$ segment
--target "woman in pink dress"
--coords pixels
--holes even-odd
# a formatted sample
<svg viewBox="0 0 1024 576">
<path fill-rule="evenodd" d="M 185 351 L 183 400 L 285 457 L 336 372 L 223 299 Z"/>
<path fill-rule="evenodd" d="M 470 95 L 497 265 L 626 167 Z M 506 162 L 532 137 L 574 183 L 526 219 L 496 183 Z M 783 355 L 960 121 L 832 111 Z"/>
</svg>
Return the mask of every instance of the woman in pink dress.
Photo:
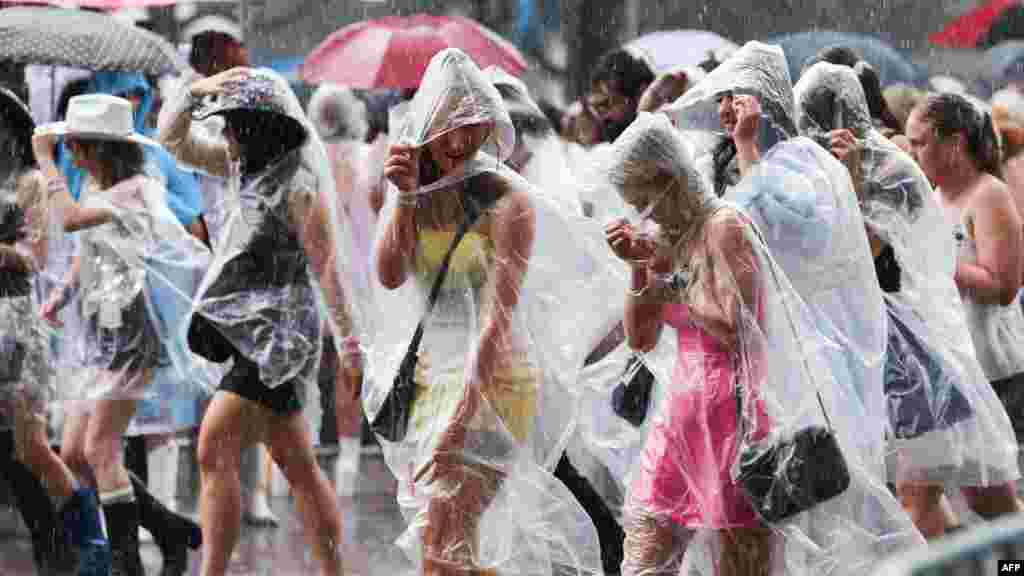
<svg viewBox="0 0 1024 576">
<path fill-rule="evenodd" d="M 678 575 L 685 559 L 692 573 L 730 575 L 791 574 L 862 574 L 881 555 L 923 540 L 867 462 L 867 456 L 851 438 L 857 424 L 842 409 L 855 393 L 831 374 L 826 341 L 815 329 L 812 315 L 769 255 L 758 229 L 740 209 L 712 195 L 697 172 L 687 142 L 665 117 L 643 114 L 613 144 L 612 160 L 602 168 L 608 182 L 639 215 L 607 226 L 606 239 L 613 252 L 631 267 L 631 283 L 624 313 L 629 347 L 641 356 L 654 349 L 665 328 L 676 331 L 678 349 L 670 377 L 657 380 L 656 402 L 642 453 L 630 476 L 624 514 L 625 544 L 624 576 Z M 756 509 L 738 477 L 740 455 L 761 455 L 810 426 L 826 426 L 836 439 L 851 482 L 832 497 L 820 497 L 790 516 L 774 519 L 767 508 Z M 828 470 L 815 469 L 816 461 L 803 467 L 808 477 L 825 478 L 844 467 L 832 461 Z M 771 481 L 810 490 L 798 476 L 776 477 Z M 655 375 L 667 373 L 651 358 L 644 356 Z"/>
</svg>

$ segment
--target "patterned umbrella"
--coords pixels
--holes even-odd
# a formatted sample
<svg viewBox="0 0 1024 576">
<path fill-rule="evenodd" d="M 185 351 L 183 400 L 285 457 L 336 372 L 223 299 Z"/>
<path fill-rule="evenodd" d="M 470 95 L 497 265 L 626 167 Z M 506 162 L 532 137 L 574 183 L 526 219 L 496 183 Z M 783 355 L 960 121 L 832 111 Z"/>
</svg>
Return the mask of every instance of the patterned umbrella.
<svg viewBox="0 0 1024 576">
<path fill-rule="evenodd" d="M 0 61 L 11 61 L 28 64 L 48 64 L 95 70 L 115 70 L 140 72 L 158 75 L 174 72 L 184 68 L 173 46 L 158 35 L 134 26 L 123 23 L 105 14 L 48 7 L 16 7 L 0 10 Z"/>
</svg>

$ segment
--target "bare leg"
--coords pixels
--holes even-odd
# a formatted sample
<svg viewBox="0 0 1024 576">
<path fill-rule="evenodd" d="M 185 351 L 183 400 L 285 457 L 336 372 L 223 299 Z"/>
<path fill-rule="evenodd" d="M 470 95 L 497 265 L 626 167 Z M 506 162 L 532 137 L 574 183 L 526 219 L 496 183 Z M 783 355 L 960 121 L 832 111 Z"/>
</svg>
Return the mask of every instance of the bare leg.
<svg viewBox="0 0 1024 576">
<path fill-rule="evenodd" d="M 482 465 L 467 465 L 456 466 L 435 481 L 443 486 L 429 503 L 427 513 L 427 523 L 423 532 L 423 571 L 425 576 L 458 576 L 490 574 L 494 571 L 479 568 L 479 520 L 496 495 L 500 482 L 500 475 L 494 470 Z"/>
<path fill-rule="evenodd" d="M 50 449 L 45 420 L 31 410 L 27 403 L 19 401 L 15 403 L 15 456 L 41 481 L 52 501 L 59 504 L 70 499 L 74 489 L 73 475 L 69 467 Z"/>
<path fill-rule="evenodd" d="M 297 508 L 303 520 L 306 538 L 323 566 L 323 574 L 327 576 L 340 576 L 343 570 L 341 555 L 342 529 L 338 503 L 331 485 L 317 463 L 313 449 L 311 434 L 301 412 L 287 417 L 275 415 L 261 408 L 265 418 L 270 424 L 265 437 L 271 456 L 280 468 L 295 494 Z"/>
<path fill-rule="evenodd" d="M 223 576 L 227 571 L 230 558 L 239 538 L 241 519 L 241 493 L 239 477 L 240 456 L 243 449 L 262 435 L 256 416 L 258 410 L 257 405 L 230 392 L 217 392 L 207 410 L 201 426 L 198 450 L 198 462 L 201 474 L 200 512 L 204 543 L 201 572 L 202 576 Z"/>
<path fill-rule="evenodd" d="M 694 533 L 688 531 L 681 542 L 679 534 L 668 521 L 660 521 L 653 516 L 641 513 L 631 513 L 625 520 L 624 560 L 622 566 L 622 576 L 678 576 L 687 547 Z"/>
<path fill-rule="evenodd" d="M 770 573 L 771 561 L 772 533 L 768 528 L 743 528 L 719 532 L 722 548 L 719 576 L 766 576 Z"/>
</svg>

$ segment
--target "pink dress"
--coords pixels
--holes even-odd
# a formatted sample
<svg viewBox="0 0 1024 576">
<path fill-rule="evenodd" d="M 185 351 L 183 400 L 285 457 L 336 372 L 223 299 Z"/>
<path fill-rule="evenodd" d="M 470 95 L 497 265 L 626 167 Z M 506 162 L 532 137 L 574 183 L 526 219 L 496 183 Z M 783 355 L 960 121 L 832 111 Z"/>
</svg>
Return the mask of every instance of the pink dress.
<svg viewBox="0 0 1024 576">
<path fill-rule="evenodd" d="M 736 458 L 738 443 L 734 356 L 714 336 L 690 322 L 689 308 L 683 304 L 665 304 L 665 322 L 678 331 L 678 357 L 665 410 L 654 417 L 640 461 L 640 469 L 632 487 L 632 501 L 647 511 L 663 516 L 684 527 L 721 529 L 759 526 L 760 523 L 746 497 L 732 479 L 731 468 Z M 757 403 L 758 432 L 767 429 L 768 420 L 761 403 Z"/>
</svg>

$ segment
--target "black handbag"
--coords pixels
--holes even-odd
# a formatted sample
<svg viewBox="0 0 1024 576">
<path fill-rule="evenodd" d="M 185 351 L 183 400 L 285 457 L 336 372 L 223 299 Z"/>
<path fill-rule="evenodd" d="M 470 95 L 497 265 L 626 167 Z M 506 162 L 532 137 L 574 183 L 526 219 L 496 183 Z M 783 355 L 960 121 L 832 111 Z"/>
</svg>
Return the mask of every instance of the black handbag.
<svg viewBox="0 0 1024 576">
<path fill-rule="evenodd" d="M 837 441 L 820 392 L 816 390 L 817 399 L 825 419 L 826 427 L 810 426 L 799 431 L 789 439 L 776 441 L 772 446 L 741 444 L 744 448 L 739 457 L 739 471 L 737 481 L 761 520 L 767 524 L 778 523 L 840 495 L 849 487 L 851 479 L 847 463 Z M 736 387 L 737 417 L 741 443 L 747 436 L 743 416 L 743 388 L 737 375 Z M 795 327 L 788 305 L 783 302 L 791 326 Z M 809 378 L 812 373 L 803 358 L 803 367 Z M 770 265 L 774 277 L 774 262 Z"/>
<path fill-rule="evenodd" d="M 18 382 L 21 378 L 26 352 L 25 346 L 14 337 L 9 335 L 0 336 L 0 385 L 6 385 Z"/>
<path fill-rule="evenodd" d="M 424 323 L 429 317 L 440 294 L 453 255 L 463 237 L 483 212 L 497 197 L 491 196 L 482 202 L 473 198 L 469 193 L 463 195 L 466 216 L 458 228 L 449 248 L 443 259 L 429 295 L 425 311 L 416 329 L 393 382 L 393 386 L 370 424 L 372 431 L 379 436 L 391 442 L 400 442 L 405 438 L 416 395 L 415 373 L 418 362 L 418 351 L 424 332 Z"/>
<path fill-rule="evenodd" d="M 198 312 L 194 312 L 188 328 L 187 339 L 190 350 L 196 354 L 213 363 L 222 364 L 234 355 L 235 349 L 231 343 L 208 319 Z"/>
<path fill-rule="evenodd" d="M 637 354 L 631 357 L 623 374 L 622 379 L 612 392 L 612 406 L 615 413 L 635 427 L 640 427 L 644 422 L 649 406 L 655 378 L 653 374 L 643 361 L 641 355 Z"/>
</svg>

